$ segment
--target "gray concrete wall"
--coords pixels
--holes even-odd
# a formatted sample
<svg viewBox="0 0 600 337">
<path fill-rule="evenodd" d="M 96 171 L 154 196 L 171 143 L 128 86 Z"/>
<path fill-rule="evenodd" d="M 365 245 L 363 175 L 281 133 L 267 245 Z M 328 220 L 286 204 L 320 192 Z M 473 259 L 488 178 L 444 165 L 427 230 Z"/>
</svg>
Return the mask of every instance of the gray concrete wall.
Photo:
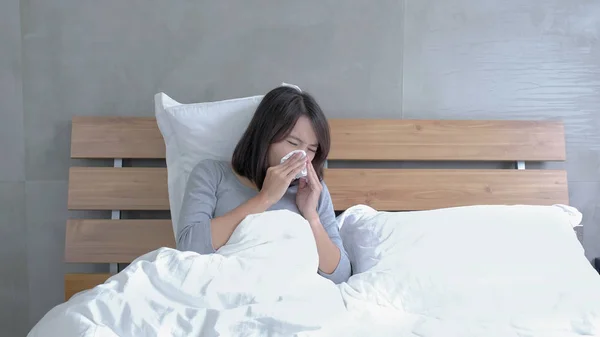
<svg viewBox="0 0 600 337">
<path fill-rule="evenodd" d="M 0 158 L 0 335 L 23 335 L 44 313 L 63 299 L 62 275 L 73 267 L 62 264 L 64 240 L 69 153 L 70 119 L 76 115 L 152 116 L 153 112 L 152 94 L 163 90 L 182 102 L 213 100 L 263 93 L 282 81 L 293 82 L 315 93 L 329 117 L 513 119 L 563 119 L 567 125 L 568 165 L 572 204 L 583 210 L 585 227 L 584 243 L 589 257 L 600 256 L 600 140 L 598 130 L 600 123 L 600 2 L 587 0 L 533 0 L 529 1 L 423 0 L 252 2 L 242 1 L 177 1 L 7 0 L 0 7 Z"/>
<path fill-rule="evenodd" d="M 27 260 L 28 256 L 27 245 L 28 232 L 25 222 L 25 162 L 22 83 L 22 66 L 20 8 L 18 0 L 7 0 L 0 3 L 0 336 L 24 336 L 28 330 L 28 312 L 29 300 Z"/>
</svg>

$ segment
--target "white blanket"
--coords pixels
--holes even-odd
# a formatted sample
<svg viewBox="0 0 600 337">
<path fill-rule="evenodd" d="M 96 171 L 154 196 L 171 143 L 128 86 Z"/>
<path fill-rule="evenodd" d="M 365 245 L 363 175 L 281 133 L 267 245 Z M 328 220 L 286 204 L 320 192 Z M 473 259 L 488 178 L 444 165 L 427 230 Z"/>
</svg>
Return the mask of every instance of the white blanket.
<svg viewBox="0 0 600 337">
<path fill-rule="evenodd" d="M 293 336 L 302 331 L 307 332 L 319 329 L 346 311 L 337 286 L 317 274 L 318 258 L 315 241 L 308 223 L 300 216 L 288 211 L 274 211 L 247 217 L 238 227 L 227 244 L 215 254 L 203 255 L 163 248 L 140 257 L 120 273 L 112 277 L 104 284 L 76 295 L 67 302 L 52 309 L 30 332 L 29 337 L 59 336 L 63 337 L 146 336 Z"/>
<path fill-rule="evenodd" d="M 466 289 L 466 284 L 450 282 L 467 275 L 459 275 L 445 282 L 427 283 L 427 276 L 438 269 L 424 266 L 418 277 L 398 268 L 374 268 L 353 276 L 348 282 L 338 286 L 317 274 L 318 258 L 315 241 L 308 224 L 301 216 L 288 211 L 273 211 L 247 217 L 238 227 L 227 244 L 215 254 L 203 255 L 163 248 L 140 257 L 120 273 L 112 277 L 104 284 L 78 294 L 49 311 L 30 333 L 31 337 L 228 336 L 377 337 L 381 336 L 410 337 L 565 337 L 597 335 L 600 317 L 600 285 L 585 284 L 584 279 L 574 280 L 573 292 L 565 292 L 558 302 L 540 301 L 540 316 L 538 321 L 520 321 L 517 312 L 505 312 L 500 308 L 490 308 L 490 303 L 501 303 L 503 297 L 511 294 L 490 292 L 483 288 Z M 565 325 L 546 313 L 566 307 L 577 294 L 588 294 L 590 300 L 571 306 L 576 310 L 570 316 L 582 318 Z M 533 305 L 523 302 L 524 307 Z"/>
</svg>

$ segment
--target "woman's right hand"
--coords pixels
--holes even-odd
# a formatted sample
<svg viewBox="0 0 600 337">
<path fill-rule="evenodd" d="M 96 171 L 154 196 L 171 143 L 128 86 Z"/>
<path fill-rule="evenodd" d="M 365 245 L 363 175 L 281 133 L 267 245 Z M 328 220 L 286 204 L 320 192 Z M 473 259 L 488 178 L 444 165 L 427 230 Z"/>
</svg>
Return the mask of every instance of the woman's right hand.
<svg viewBox="0 0 600 337">
<path fill-rule="evenodd" d="M 282 198 L 292 181 L 298 173 L 302 171 L 306 164 L 306 159 L 299 153 L 295 153 L 290 159 L 279 165 L 267 168 L 267 171 L 263 186 L 259 194 L 266 199 L 267 203 L 272 206 Z"/>
</svg>

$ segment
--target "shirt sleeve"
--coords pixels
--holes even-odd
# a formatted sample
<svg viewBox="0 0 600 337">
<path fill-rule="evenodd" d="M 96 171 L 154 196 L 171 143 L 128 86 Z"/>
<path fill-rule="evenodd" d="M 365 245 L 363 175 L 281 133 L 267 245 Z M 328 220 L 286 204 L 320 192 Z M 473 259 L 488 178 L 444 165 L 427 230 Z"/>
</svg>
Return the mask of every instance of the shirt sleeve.
<svg viewBox="0 0 600 337">
<path fill-rule="evenodd" d="M 320 270 L 317 272 L 322 276 L 327 278 L 337 284 L 347 281 L 351 275 L 351 266 L 348 255 L 343 246 L 342 240 L 339 233 L 339 229 L 330 194 L 326 184 L 322 181 L 323 188 L 319 202 L 318 211 L 320 220 L 330 239 L 340 250 L 340 260 L 335 270 L 330 274 L 325 273 Z"/>
<path fill-rule="evenodd" d="M 191 251 L 203 254 L 215 253 L 212 242 L 211 221 L 213 217 L 217 199 L 216 194 L 219 178 L 215 163 L 209 160 L 205 160 L 196 165 L 190 174 L 187 182 L 179 220 L 176 244 L 178 250 L 185 251 Z"/>
</svg>

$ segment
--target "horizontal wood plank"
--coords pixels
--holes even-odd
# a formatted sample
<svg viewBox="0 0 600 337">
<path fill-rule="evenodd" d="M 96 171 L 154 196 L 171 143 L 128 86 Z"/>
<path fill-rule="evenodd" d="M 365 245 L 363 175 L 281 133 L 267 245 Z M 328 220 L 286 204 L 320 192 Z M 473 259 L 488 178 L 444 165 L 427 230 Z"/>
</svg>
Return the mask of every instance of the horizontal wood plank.
<svg viewBox="0 0 600 337">
<path fill-rule="evenodd" d="M 330 160 L 365 160 L 462 161 L 565 161 L 564 125 L 557 121 L 484 121 L 462 120 L 386 120 L 364 119 L 330 119 L 332 140 Z M 72 158 L 165 158 L 165 148 L 163 139 L 157 126 L 155 118 L 129 117 L 74 117 L 72 129 L 71 154 Z"/>
<path fill-rule="evenodd" d="M 169 204 L 167 186 L 167 174 L 165 168 L 123 168 L 101 167 L 71 167 L 69 174 L 68 207 L 72 210 L 169 210 Z"/>
<path fill-rule="evenodd" d="M 483 121 L 461 120 L 409 120 L 335 119 L 330 121 L 332 144 L 329 160 L 380 160 L 387 161 L 396 160 L 419 161 L 565 161 L 564 125 L 560 122 L 550 121 Z"/>
<path fill-rule="evenodd" d="M 513 204 L 542 205 L 569 204 L 568 194 L 567 176 L 565 171 L 544 170 L 401 170 L 382 169 L 380 170 L 354 169 L 329 170 L 326 180 L 336 210 L 342 210 L 357 204 L 365 204 L 379 210 L 423 210 L 472 205 Z"/>
<path fill-rule="evenodd" d="M 175 248 L 175 243 L 171 220 L 92 220 L 72 219 L 67 221 L 65 249 L 65 261 L 73 263 L 129 263 L 140 256 L 156 249 L 163 247 Z"/>
<path fill-rule="evenodd" d="M 74 295 L 84 290 L 90 289 L 100 284 L 102 284 L 112 275 L 108 274 L 66 274 L 64 283 L 65 297 L 65 301 L 70 299 Z"/>
<path fill-rule="evenodd" d="M 325 180 L 329 188 L 336 210 L 342 210 L 356 204 L 367 204 L 380 210 L 419 210 L 468 205 L 489 204 L 522 204 L 545 205 L 557 203 L 568 203 L 568 189 L 566 172 L 554 170 L 497 170 L 367 169 L 327 169 L 325 175 Z M 71 168 L 69 188 L 69 209 L 167 210 L 169 206 L 167 187 L 167 171 L 163 168 Z"/>
<path fill-rule="evenodd" d="M 74 117 L 72 121 L 71 148 L 71 158 L 165 158 L 165 147 L 163 138 L 158 128 L 155 117 Z"/>
</svg>

